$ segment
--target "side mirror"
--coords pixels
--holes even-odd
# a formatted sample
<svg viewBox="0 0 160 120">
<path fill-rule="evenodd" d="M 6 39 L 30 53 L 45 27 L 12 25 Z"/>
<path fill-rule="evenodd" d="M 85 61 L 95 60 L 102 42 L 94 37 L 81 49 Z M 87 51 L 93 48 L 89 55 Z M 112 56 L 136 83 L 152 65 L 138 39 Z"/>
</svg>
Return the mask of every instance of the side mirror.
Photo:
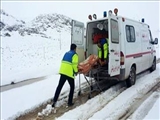
<svg viewBox="0 0 160 120">
<path fill-rule="evenodd" d="M 154 44 L 158 44 L 158 38 L 155 38 L 154 43 Z"/>
</svg>

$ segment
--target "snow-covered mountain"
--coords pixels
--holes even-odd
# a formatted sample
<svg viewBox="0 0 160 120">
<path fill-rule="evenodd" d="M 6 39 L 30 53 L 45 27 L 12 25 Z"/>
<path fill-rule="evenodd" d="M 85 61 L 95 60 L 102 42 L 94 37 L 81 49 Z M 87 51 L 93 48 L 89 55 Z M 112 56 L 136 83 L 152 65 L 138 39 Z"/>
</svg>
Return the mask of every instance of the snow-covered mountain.
<svg viewBox="0 0 160 120">
<path fill-rule="evenodd" d="M 19 20 L 14 17 L 11 15 L 10 15 L 3 10 L 0 10 L 1 19 L 0 22 L 0 29 L 1 33 L 0 36 L 4 37 L 7 36 L 5 37 L 9 37 L 12 35 L 10 33 L 13 31 L 17 31 L 19 29 L 23 26 L 25 25 L 25 21 Z"/>
<path fill-rule="evenodd" d="M 71 23 L 72 19 L 63 15 L 55 13 L 53 14 L 43 14 L 38 16 L 26 25 L 26 27 L 28 30 L 32 30 L 33 29 L 41 34 L 43 34 L 43 36 L 41 37 L 51 38 L 55 36 L 54 33 L 56 32 L 60 33 L 62 31 L 66 31 L 70 33 L 71 29 Z"/>
<path fill-rule="evenodd" d="M 48 14 L 40 15 L 36 17 L 31 21 L 27 23 L 21 20 L 17 20 L 17 19 L 1 10 L 1 14 L 0 29 L 1 44 L 0 48 L 2 60 L 1 59 L 2 70 L 1 85 L 11 84 L 10 80 L 11 81 L 16 82 L 32 78 L 44 76 L 51 74 L 55 71 L 58 73 L 59 66 L 56 69 L 55 64 L 59 65 L 63 54 L 68 50 L 71 42 L 71 19 L 63 15 L 57 14 Z"/>
<path fill-rule="evenodd" d="M 16 19 L 16 18 L 10 15 L 3 10 L 0 11 L 1 16 L 0 27 L 1 34 L 0 35 L 3 37 L 10 37 L 16 33 L 17 31 L 21 36 L 30 35 L 36 35 L 47 38 L 52 38 L 54 32 L 52 31 L 61 32 L 61 30 L 69 31 L 70 33 L 71 27 L 71 18 L 56 13 L 52 14 L 43 14 L 38 16 L 34 19 L 28 23 L 24 22 L 26 21 Z"/>
<path fill-rule="evenodd" d="M 11 26 L 17 24 L 17 25 L 21 25 L 25 24 L 25 21 L 16 19 L 16 18 L 11 15 L 10 15 L 4 11 L 5 10 L 0 9 L 1 19 L 1 23 L 5 24 L 6 25 Z"/>
<path fill-rule="evenodd" d="M 52 14 L 44 14 L 37 16 L 32 22 L 31 20 L 30 28 L 31 26 L 36 28 L 37 29 L 42 32 L 47 31 L 47 28 L 55 29 L 55 27 L 58 31 L 59 30 L 63 28 L 71 28 L 71 20 L 70 18 L 63 15 L 62 15 L 56 13 Z"/>
</svg>

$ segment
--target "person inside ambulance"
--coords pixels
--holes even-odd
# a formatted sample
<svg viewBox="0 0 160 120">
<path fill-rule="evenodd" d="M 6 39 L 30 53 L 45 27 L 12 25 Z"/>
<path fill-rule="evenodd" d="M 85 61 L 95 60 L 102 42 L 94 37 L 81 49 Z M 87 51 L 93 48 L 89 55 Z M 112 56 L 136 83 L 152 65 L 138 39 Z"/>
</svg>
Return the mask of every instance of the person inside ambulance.
<svg viewBox="0 0 160 120">
<path fill-rule="evenodd" d="M 97 28 L 100 30 L 102 35 L 101 36 L 103 37 L 99 38 L 99 39 L 97 43 L 98 49 L 98 59 L 99 57 L 98 62 L 99 62 L 101 66 L 107 66 L 108 59 L 107 61 L 108 57 L 108 30 L 107 32 L 104 28 L 104 25 L 100 23 L 98 25 L 97 23 Z"/>
<path fill-rule="evenodd" d="M 106 66 L 106 65 L 108 61 L 107 58 L 108 60 L 108 45 L 107 40 L 109 40 L 105 38 L 101 38 L 98 42 L 97 44 L 98 48 L 98 59 L 99 57 L 98 62 L 99 62 L 101 66 Z"/>
</svg>

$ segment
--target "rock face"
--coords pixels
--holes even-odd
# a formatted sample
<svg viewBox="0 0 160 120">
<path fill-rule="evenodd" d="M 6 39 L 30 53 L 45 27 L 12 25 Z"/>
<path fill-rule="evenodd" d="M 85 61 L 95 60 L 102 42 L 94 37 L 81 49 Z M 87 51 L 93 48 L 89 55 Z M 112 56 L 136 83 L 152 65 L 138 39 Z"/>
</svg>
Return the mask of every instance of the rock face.
<svg viewBox="0 0 160 120">
<path fill-rule="evenodd" d="M 0 10 L 1 17 L 0 24 L 0 32 L 1 30 L 0 36 L 3 37 L 11 37 L 16 33 L 17 33 L 22 36 L 31 35 L 37 35 L 43 37 L 49 38 L 51 37 L 46 34 L 50 31 L 54 31 L 61 32 L 62 30 L 62 29 L 66 31 L 71 31 L 71 23 L 72 19 L 63 15 L 57 14 L 58 13 L 50 14 L 45 14 L 37 16 L 36 18 L 31 21 L 27 23 L 25 21 L 16 19 L 16 18 L 10 15 L 3 10 Z"/>
</svg>

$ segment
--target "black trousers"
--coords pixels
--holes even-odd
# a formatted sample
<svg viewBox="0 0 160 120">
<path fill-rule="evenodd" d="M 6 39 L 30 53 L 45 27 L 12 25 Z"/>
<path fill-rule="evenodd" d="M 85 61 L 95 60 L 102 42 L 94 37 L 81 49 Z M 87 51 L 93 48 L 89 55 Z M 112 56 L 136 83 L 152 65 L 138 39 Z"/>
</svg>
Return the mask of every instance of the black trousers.
<svg viewBox="0 0 160 120">
<path fill-rule="evenodd" d="M 70 86 L 70 91 L 69 95 L 68 104 L 72 103 L 74 90 L 75 86 L 74 79 L 65 75 L 61 74 L 58 86 L 57 87 L 53 100 L 53 102 L 55 102 L 56 103 L 58 99 L 60 93 L 63 86 L 66 81 L 67 79 Z"/>
</svg>

